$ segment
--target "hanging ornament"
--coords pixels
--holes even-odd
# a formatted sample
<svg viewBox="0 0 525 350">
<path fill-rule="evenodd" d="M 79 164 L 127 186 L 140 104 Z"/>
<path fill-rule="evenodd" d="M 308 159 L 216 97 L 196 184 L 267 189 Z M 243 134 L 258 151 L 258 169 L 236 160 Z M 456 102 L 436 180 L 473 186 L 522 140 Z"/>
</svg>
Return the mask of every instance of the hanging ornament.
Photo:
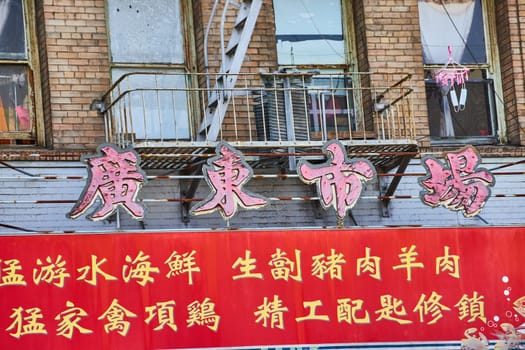
<svg viewBox="0 0 525 350">
<path fill-rule="evenodd" d="M 467 93 L 466 82 L 468 79 L 469 68 L 465 67 L 458 63 L 453 58 L 451 46 L 448 46 L 448 50 L 449 56 L 448 61 L 445 65 L 445 67 L 440 69 L 435 73 L 434 78 L 438 84 L 445 88 L 449 88 L 450 99 L 455 112 L 458 112 L 464 110 L 466 105 Z M 460 92 L 459 99 L 455 88 L 456 86 L 460 86 Z"/>
</svg>

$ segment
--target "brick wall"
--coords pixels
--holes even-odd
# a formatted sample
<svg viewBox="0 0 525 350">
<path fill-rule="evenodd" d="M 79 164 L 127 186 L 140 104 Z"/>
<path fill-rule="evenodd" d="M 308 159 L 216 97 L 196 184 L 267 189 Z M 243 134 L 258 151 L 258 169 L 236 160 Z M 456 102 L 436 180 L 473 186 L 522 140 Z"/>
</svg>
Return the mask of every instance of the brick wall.
<svg viewBox="0 0 525 350">
<path fill-rule="evenodd" d="M 46 145 L 59 150 L 74 150 L 93 149 L 104 140 L 103 119 L 97 112 L 88 110 L 92 100 L 100 96 L 110 85 L 107 34 L 103 0 L 36 0 L 37 24 L 39 40 L 46 136 Z M 358 70 L 384 74 L 371 82 L 374 86 L 391 84 L 404 73 L 413 73 L 412 85 L 414 92 L 412 96 L 417 133 L 421 146 L 429 146 L 429 135 L 419 28 L 417 0 L 379 0 L 375 1 L 355 0 L 352 4 L 356 38 Z M 496 1 L 497 33 L 503 79 L 503 97 L 509 138 L 513 144 L 523 144 L 525 140 L 525 90 L 523 82 L 524 49 L 525 26 L 518 21 L 525 16 L 525 5 L 518 0 Z M 262 69 L 271 72 L 277 69 L 272 1 L 265 0 L 243 66 L 243 72 L 257 73 Z M 204 72 L 203 45 L 204 35 L 214 0 L 190 1 L 193 8 L 194 30 L 196 41 L 198 72 Z M 208 47 L 210 71 L 217 72 L 220 64 L 219 22 L 222 9 L 219 5 L 212 28 Z M 232 28 L 226 28 L 225 33 L 229 34 Z M 392 78 L 392 73 L 399 74 Z"/>
<path fill-rule="evenodd" d="M 36 21 L 37 43 L 39 50 L 40 76 L 46 79 L 41 79 L 41 84 L 42 108 L 41 113 L 45 116 L 50 116 L 51 114 L 50 93 L 48 68 L 47 62 L 48 60 L 47 51 L 47 47 L 45 39 L 45 27 L 43 3 L 37 1 L 35 9 Z M 43 122 L 37 124 L 45 129 L 43 131 L 37 130 L 38 136 L 39 134 L 38 144 L 42 146 L 47 146 L 51 145 L 52 126 L 50 118 L 43 118 L 39 116 Z"/>
<path fill-rule="evenodd" d="M 104 140 L 103 118 L 94 111 L 89 111 L 92 100 L 101 96 L 109 86 L 109 66 L 105 16 L 105 0 L 42 0 L 39 5 L 40 17 L 44 21 L 40 26 L 41 44 L 47 51 L 47 61 L 42 62 L 45 106 L 45 115 L 48 143 L 55 149 L 73 150 L 93 149 Z"/>
<path fill-rule="evenodd" d="M 521 20 L 525 15 L 525 5 L 519 0 L 497 1 L 495 5 L 496 15 L 499 53 L 500 57 L 503 92 L 503 96 L 505 103 L 505 117 L 509 141 L 513 144 L 525 144 L 525 139 L 524 127 L 525 125 L 525 108 L 524 71 L 525 47 L 522 39 L 525 35 L 525 25 L 521 24 Z"/>
<path fill-rule="evenodd" d="M 413 73 L 412 86 L 414 90 L 412 97 L 416 132 L 423 145 L 428 145 L 429 135 L 422 56 L 422 51 L 419 25 L 417 0 L 380 0 L 378 1 L 363 1 L 364 21 L 364 28 L 358 28 L 357 33 L 364 32 L 366 44 L 361 44 L 361 47 L 366 47 L 366 54 L 370 71 L 376 73 L 386 73 L 383 75 L 379 74 L 372 82 L 372 86 L 390 85 L 402 76 L 402 73 Z"/>
<path fill-rule="evenodd" d="M 264 1 L 251 40 L 242 68 L 242 73 L 258 73 L 261 68 L 272 73 L 276 68 L 276 58 L 274 25 L 272 1 Z M 196 37 L 197 56 L 199 71 L 205 72 L 204 55 L 204 36 L 212 10 L 214 1 L 212 0 L 204 0 L 202 1 L 193 1 L 194 18 Z M 220 22 L 223 9 L 224 2 L 220 2 L 217 7 L 208 38 L 208 46 L 209 72 L 213 74 L 219 71 L 221 60 Z M 230 5 L 228 13 L 228 18 L 224 32 L 225 34 L 224 43 L 226 47 L 232 30 L 231 24 L 235 21 L 236 16 L 236 6 Z"/>
</svg>

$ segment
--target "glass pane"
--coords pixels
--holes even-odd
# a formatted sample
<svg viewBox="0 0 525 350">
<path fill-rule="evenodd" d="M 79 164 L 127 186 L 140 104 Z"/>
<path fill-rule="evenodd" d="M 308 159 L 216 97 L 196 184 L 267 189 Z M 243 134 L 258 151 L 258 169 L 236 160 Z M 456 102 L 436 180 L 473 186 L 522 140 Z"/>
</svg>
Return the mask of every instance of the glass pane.
<svg viewBox="0 0 525 350">
<path fill-rule="evenodd" d="M 281 65 L 320 64 L 345 64 L 344 40 L 342 29 L 341 5 L 339 0 L 322 1 L 316 0 L 274 0 L 278 62 Z"/>
<path fill-rule="evenodd" d="M 117 132 L 129 134 L 133 134 L 133 138 L 139 140 L 167 140 L 188 139 L 190 135 L 187 95 L 185 91 L 186 85 L 185 76 L 182 71 L 177 73 L 166 71 L 160 71 L 157 75 L 154 71 L 148 74 L 143 73 L 128 75 L 122 80 L 112 96 L 114 100 L 120 97 L 119 102 L 114 105 L 111 112 L 115 119 Z M 112 73 L 114 82 L 126 73 L 130 74 L 131 70 L 121 69 L 114 69 Z"/>
<path fill-rule="evenodd" d="M 441 87 L 431 80 L 426 81 L 426 90 L 429 114 L 430 130 L 432 138 L 446 138 L 483 137 L 496 136 L 491 115 L 495 115 L 493 101 L 493 84 L 492 80 L 482 79 L 471 79 L 465 85 L 467 96 L 464 106 L 461 103 L 461 87 L 456 87 L 451 90 L 447 87 Z M 455 103 L 453 93 L 457 98 L 458 104 Z"/>
<path fill-rule="evenodd" d="M 419 14 L 424 64 L 444 64 L 448 62 L 448 47 L 451 46 L 454 60 L 462 64 L 482 64 L 487 62 L 482 8 L 480 0 L 452 0 L 444 2 L 438 2 L 427 0 L 418 0 Z"/>
<path fill-rule="evenodd" d="M 184 63 L 184 40 L 182 35 L 181 22 L 180 0 L 157 0 L 153 1 L 133 0 L 108 0 L 108 11 L 112 61 L 126 63 Z"/>
<path fill-rule="evenodd" d="M 353 102 L 353 97 L 351 93 L 352 83 L 350 79 L 342 76 L 315 76 L 312 84 L 309 89 L 310 93 L 310 103 L 309 108 L 310 114 L 312 135 L 315 140 L 321 137 L 326 140 L 337 137 L 349 138 L 349 131 L 356 131 L 356 123 Z"/>
<path fill-rule="evenodd" d="M 9 65 L 2 65 L 0 68 L 0 132 L 27 132 L 31 130 L 30 104 L 28 92 L 27 75 L 27 68 L 23 66 Z"/>
<path fill-rule="evenodd" d="M 4 0 L 0 2 L 0 58 L 7 59 L 22 59 L 26 58 L 25 45 L 24 17 L 23 12 L 22 0 Z"/>
</svg>

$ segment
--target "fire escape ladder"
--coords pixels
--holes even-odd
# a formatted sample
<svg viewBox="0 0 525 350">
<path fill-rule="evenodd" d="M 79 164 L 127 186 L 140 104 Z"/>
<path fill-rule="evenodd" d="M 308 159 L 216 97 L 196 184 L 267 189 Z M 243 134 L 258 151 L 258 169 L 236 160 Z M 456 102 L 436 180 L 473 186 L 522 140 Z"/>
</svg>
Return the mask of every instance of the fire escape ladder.
<svg viewBox="0 0 525 350">
<path fill-rule="evenodd" d="M 222 60 L 219 72 L 216 76 L 215 85 L 208 97 L 208 101 L 204 119 L 198 131 L 198 140 L 216 141 L 235 86 L 237 80 L 237 76 L 241 69 L 251 38 L 262 4 L 263 0 L 244 0 L 237 3 L 226 0 L 221 21 L 221 46 Z M 230 3 L 238 8 L 238 12 L 228 44 L 224 49 L 224 31 L 227 11 Z"/>
</svg>

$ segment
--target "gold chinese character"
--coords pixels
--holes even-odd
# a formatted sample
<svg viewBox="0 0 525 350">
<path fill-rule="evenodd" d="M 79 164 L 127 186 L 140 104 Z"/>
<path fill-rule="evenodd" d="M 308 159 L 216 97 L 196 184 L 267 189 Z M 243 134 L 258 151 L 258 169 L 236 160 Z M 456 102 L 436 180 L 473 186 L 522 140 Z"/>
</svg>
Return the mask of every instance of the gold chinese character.
<svg viewBox="0 0 525 350">
<path fill-rule="evenodd" d="M 8 265 L 2 269 L 2 275 L 1 279 L 0 286 L 8 286 L 6 285 L 15 286 L 15 285 L 22 286 L 26 286 L 27 284 L 24 279 L 23 275 L 17 272 L 23 269 L 20 265 L 20 261 L 16 259 L 5 260 L 3 264 Z"/>
<path fill-rule="evenodd" d="M 82 274 L 76 280 L 83 280 L 87 283 L 96 286 L 97 284 L 97 275 L 99 274 L 107 280 L 117 280 L 117 278 L 104 272 L 100 267 L 103 264 L 108 260 L 104 258 L 98 262 L 97 261 L 98 257 L 94 255 L 91 255 L 91 266 L 86 266 L 76 269 Z M 86 279 L 89 273 L 91 273 L 89 279 Z"/>
<path fill-rule="evenodd" d="M 357 312 L 362 311 L 363 301 L 358 299 L 352 300 L 349 298 L 342 299 L 338 299 L 337 313 L 338 321 L 339 323 L 343 322 L 359 324 L 370 324 L 370 319 L 368 311 L 364 310 L 364 315 L 360 318 L 356 317 Z"/>
<path fill-rule="evenodd" d="M 436 274 L 440 274 L 442 272 L 448 272 L 450 276 L 460 279 L 459 264 L 459 256 L 455 255 L 449 255 L 449 251 L 450 247 L 446 246 L 445 245 L 444 250 L 445 255 L 441 257 L 436 257 Z"/>
<path fill-rule="evenodd" d="M 200 272 L 200 267 L 196 266 L 195 257 L 196 251 L 192 250 L 190 253 L 186 252 L 181 255 L 174 251 L 170 256 L 164 263 L 168 265 L 170 269 L 166 277 L 170 278 L 170 277 L 186 273 L 188 274 L 188 284 L 191 285 L 193 284 L 193 272 Z"/>
<path fill-rule="evenodd" d="M 90 334 L 94 332 L 79 325 L 80 320 L 88 315 L 84 309 L 75 306 L 71 301 L 67 301 L 66 305 L 68 309 L 58 314 L 55 318 L 55 320 L 60 321 L 58 325 L 57 331 L 57 335 L 72 339 L 75 329 L 79 331 L 82 334 Z"/>
<path fill-rule="evenodd" d="M 426 301 L 426 295 L 422 294 L 416 306 L 413 310 L 415 312 L 419 312 L 420 322 L 423 323 L 424 321 L 424 316 L 431 314 L 432 319 L 426 324 L 434 324 L 443 317 L 443 311 L 450 311 L 450 308 L 439 303 L 442 298 L 443 297 L 434 291 L 433 292 Z"/>
<path fill-rule="evenodd" d="M 371 248 L 367 247 L 365 249 L 365 257 L 357 259 L 357 276 L 359 276 L 363 273 L 368 273 L 371 277 L 381 281 L 381 275 L 380 264 L 381 258 L 376 256 L 371 256 L 370 253 Z"/>
<path fill-rule="evenodd" d="M 37 259 L 36 263 L 41 269 L 35 268 L 33 270 L 33 282 L 37 285 L 42 281 L 46 283 L 51 283 L 58 287 L 63 288 L 65 279 L 70 277 L 70 274 L 65 270 L 66 261 L 62 260 L 62 256 L 58 255 L 54 262 L 49 255 L 45 260 L 48 265 L 44 265 L 44 263 L 41 259 Z"/>
<path fill-rule="evenodd" d="M 118 299 L 113 299 L 112 303 L 108 308 L 97 320 L 107 319 L 108 322 L 104 326 L 106 333 L 116 330 L 121 336 L 126 336 L 129 330 L 130 322 L 125 320 L 125 318 L 130 318 L 137 317 L 137 315 L 126 309 L 118 304 Z"/>
<path fill-rule="evenodd" d="M 398 255 L 402 263 L 401 265 L 397 265 L 393 267 L 394 270 L 406 268 L 407 272 L 407 281 L 412 281 L 412 268 L 423 268 L 424 264 L 420 262 L 416 262 L 416 257 L 417 259 L 418 254 L 415 250 L 417 246 L 413 245 L 410 248 L 404 247 L 401 249 L 402 253 Z"/>
<path fill-rule="evenodd" d="M 337 279 L 342 280 L 342 264 L 347 263 L 344 259 L 344 255 L 340 253 L 336 254 L 335 249 L 332 248 L 329 257 L 322 254 L 312 257 L 313 261 L 312 266 L 312 275 L 319 278 L 319 279 L 323 280 L 325 275 L 328 273 L 331 279 Z"/>
<path fill-rule="evenodd" d="M 37 308 L 32 308 L 25 310 L 21 307 L 17 307 L 19 308 L 14 309 L 12 314 L 9 317 L 15 320 L 11 324 L 5 331 L 15 331 L 9 334 L 17 339 L 24 335 L 31 334 L 47 334 L 44 323 L 39 322 L 43 317 L 41 309 Z M 23 316 L 24 310 L 27 316 Z"/>
<path fill-rule="evenodd" d="M 274 267 L 270 270 L 274 279 L 275 280 L 282 279 L 286 281 L 290 278 L 296 281 L 302 282 L 301 262 L 300 257 L 302 251 L 295 249 L 295 262 L 288 258 L 286 252 L 282 252 L 281 249 L 277 248 L 275 253 L 271 255 L 272 259 L 270 260 L 269 265 Z M 295 271 L 295 275 L 291 275 L 294 273 Z"/>
<path fill-rule="evenodd" d="M 329 316 L 327 315 L 320 315 L 316 314 L 316 309 L 318 306 L 322 306 L 322 304 L 321 300 L 317 300 L 313 301 L 304 301 L 302 306 L 310 310 L 309 311 L 308 315 L 301 317 L 297 317 L 295 321 L 300 322 L 308 320 L 314 320 L 329 321 Z"/>
<path fill-rule="evenodd" d="M 177 330 L 177 325 L 175 324 L 174 313 L 175 300 L 170 300 L 165 302 L 157 302 L 155 305 L 146 307 L 145 311 L 149 314 L 145 321 L 148 325 L 154 317 L 157 316 L 158 326 L 153 329 L 156 331 L 162 330 L 166 326 L 167 326 L 176 332 Z"/>
<path fill-rule="evenodd" d="M 468 318 L 467 322 L 473 322 L 479 318 L 482 322 L 486 323 L 487 320 L 484 313 L 484 305 L 483 296 L 478 296 L 478 292 L 474 290 L 472 298 L 469 298 L 465 293 L 455 306 L 459 311 L 459 319 L 462 320 Z"/>
<path fill-rule="evenodd" d="M 262 305 L 258 306 L 258 311 L 254 312 L 254 315 L 257 317 L 255 323 L 262 323 L 263 327 L 268 327 L 268 321 L 270 321 L 270 328 L 278 328 L 282 330 L 284 329 L 283 313 L 288 311 L 288 308 L 282 305 L 282 302 L 277 295 L 273 295 L 273 301 L 269 301 L 267 297 L 265 297 Z"/>
<path fill-rule="evenodd" d="M 388 320 L 396 322 L 400 324 L 408 324 L 412 323 L 412 321 L 395 317 L 393 316 L 399 316 L 403 317 L 407 315 L 405 308 L 403 305 L 403 301 L 393 297 L 392 295 L 384 295 L 380 297 L 381 303 L 382 308 L 374 312 L 379 315 L 376 321 L 384 320 Z"/>
<path fill-rule="evenodd" d="M 256 259 L 251 257 L 251 251 L 246 249 L 244 259 L 240 257 L 236 260 L 232 266 L 233 269 L 239 268 L 241 274 L 233 276 L 233 280 L 244 278 L 254 278 L 263 279 L 262 273 L 257 273 L 253 272 L 256 268 Z"/>
<path fill-rule="evenodd" d="M 127 264 L 123 266 L 123 272 L 122 270 L 123 279 L 127 284 L 131 278 L 138 280 L 137 283 L 142 286 L 145 286 L 148 282 L 153 284 L 154 278 L 150 275 L 153 273 L 158 273 L 160 272 L 159 268 L 151 266 L 151 262 L 147 260 L 150 258 L 149 255 L 145 255 L 141 250 L 138 254 L 133 260 L 129 255 L 126 255 L 125 260 Z"/>
<path fill-rule="evenodd" d="M 217 331 L 218 329 L 220 318 L 215 312 L 215 304 L 211 302 L 209 298 L 205 298 L 202 302 L 195 301 L 188 305 L 187 308 L 189 316 L 187 320 L 188 327 L 193 327 L 191 326 L 197 325 L 201 326 L 204 325 L 213 331 Z"/>
</svg>

